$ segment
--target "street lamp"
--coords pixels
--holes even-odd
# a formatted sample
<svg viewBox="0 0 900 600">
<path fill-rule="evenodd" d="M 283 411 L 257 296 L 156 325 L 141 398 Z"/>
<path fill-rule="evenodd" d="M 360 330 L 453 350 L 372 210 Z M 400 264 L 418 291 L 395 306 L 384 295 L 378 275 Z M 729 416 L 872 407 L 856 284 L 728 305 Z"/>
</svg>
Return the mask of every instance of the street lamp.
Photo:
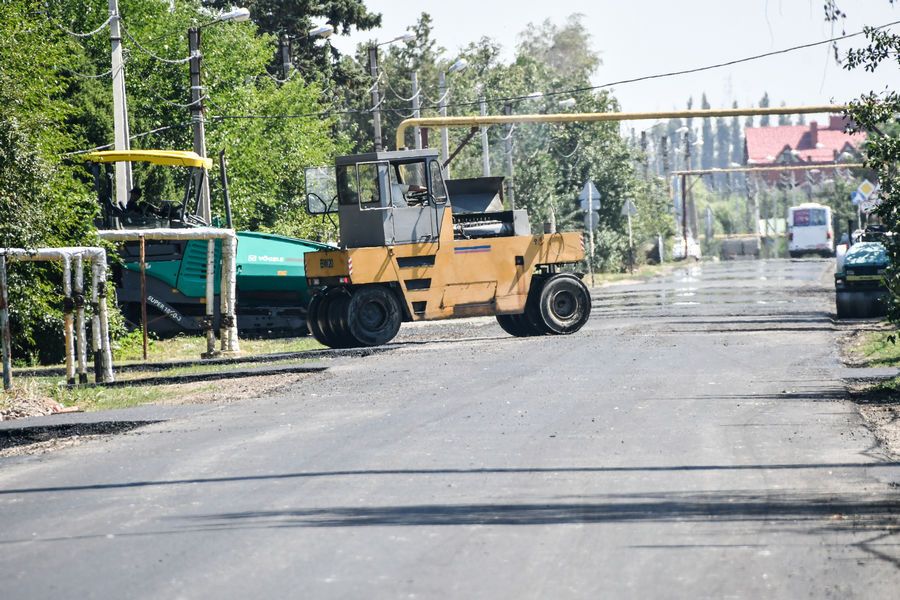
<svg viewBox="0 0 900 600">
<path fill-rule="evenodd" d="M 381 112 L 380 107 L 381 102 L 380 98 L 378 85 L 379 81 L 378 64 L 378 47 L 398 42 L 403 42 L 407 43 L 415 40 L 417 36 L 414 32 L 409 31 L 401 35 L 385 42 L 377 42 L 369 46 L 368 51 L 370 71 L 373 82 L 371 94 L 373 109 L 374 150 L 378 152 L 382 150 Z"/>
<path fill-rule="evenodd" d="M 449 91 L 446 79 L 447 75 L 463 71 L 468 66 L 468 62 L 463 58 L 459 58 L 445 71 L 439 72 L 439 112 L 442 117 L 447 117 L 447 100 L 449 95 Z M 442 126 L 441 133 L 442 162 L 446 163 L 449 157 L 449 140 L 448 129 Z M 444 177 L 449 179 L 450 175 L 449 164 L 444 167 Z"/>
<path fill-rule="evenodd" d="M 190 64 L 191 108 L 194 138 L 193 145 L 194 151 L 202 157 L 206 157 L 206 152 L 203 95 L 200 66 L 202 56 L 200 52 L 200 32 L 201 28 L 224 22 L 241 22 L 250 19 L 250 11 L 246 8 L 234 8 L 230 11 L 222 14 L 212 21 L 189 28 L 188 33 Z M 209 187 L 208 172 L 203 168 L 202 173 L 201 194 L 198 209 L 198 215 L 206 224 L 211 224 L 211 204 Z"/>
<path fill-rule="evenodd" d="M 281 64 L 282 81 L 280 83 L 285 82 L 290 78 L 292 66 L 292 54 L 291 43 L 294 38 L 283 36 L 279 37 L 279 44 L 277 57 L 280 58 Z M 316 38 L 328 39 L 335 31 L 333 26 L 326 24 L 309 30 L 306 37 L 315 39 Z"/>
<path fill-rule="evenodd" d="M 323 25 L 313 29 L 308 32 L 308 36 L 312 38 L 327 38 L 331 36 L 335 31 L 333 26 L 329 25 Z"/>
<path fill-rule="evenodd" d="M 570 97 L 566 99 L 558 101 L 558 107 L 566 109 L 575 107 L 577 103 L 576 99 Z"/>
</svg>

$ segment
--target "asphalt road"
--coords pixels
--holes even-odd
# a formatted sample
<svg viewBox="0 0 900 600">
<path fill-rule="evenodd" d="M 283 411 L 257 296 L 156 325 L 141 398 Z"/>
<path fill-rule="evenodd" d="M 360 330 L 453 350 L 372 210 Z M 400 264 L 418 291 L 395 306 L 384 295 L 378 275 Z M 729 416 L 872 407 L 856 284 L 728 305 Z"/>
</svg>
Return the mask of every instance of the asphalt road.
<svg viewBox="0 0 900 600">
<path fill-rule="evenodd" d="M 164 419 L 155 424 L 43 455 L 0 459 L 0 580 L 4 598 L 64 597 L 545 598 L 760 598 L 896 597 L 900 578 L 900 464 L 886 460 L 845 395 L 837 349 L 828 260 L 715 263 L 681 270 L 651 283 L 596 289 L 593 317 L 583 331 L 573 336 L 513 340 L 488 319 L 405 327 L 394 351 L 332 361 L 331 369 L 276 397 L 206 406 L 154 408 L 65 417 L 70 420 Z"/>
</svg>

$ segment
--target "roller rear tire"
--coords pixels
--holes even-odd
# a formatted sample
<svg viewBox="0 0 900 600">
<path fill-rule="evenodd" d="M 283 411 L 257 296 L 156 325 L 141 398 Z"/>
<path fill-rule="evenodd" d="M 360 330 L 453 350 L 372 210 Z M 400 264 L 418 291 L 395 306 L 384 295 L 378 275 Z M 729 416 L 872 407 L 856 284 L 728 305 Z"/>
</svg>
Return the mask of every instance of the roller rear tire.
<svg viewBox="0 0 900 600">
<path fill-rule="evenodd" d="M 349 300 L 347 311 L 347 325 L 349 333 L 360 346 L 377 346 L 385 344 L 392 340 L 398 333 L 402 321 L 401 308 L 395 295 L 390 289 L 379 285 L 368 285 L 355 289 Z"/>
<path fill-rule="evenodd" d="M 340 289 L 334 289 L 328 295 L 328 302 L 325 312 L 325 318 L 319 322 L 323 324 L 323 331 L 326 337 L 333 341 L 331 347 L 336 349 L 356 347 L 360 345 L 350 332 L 348 325 L 348 309 L 350 298 L 346 290 Z"/>
<path fill-rule="evenodd" d="M 503 330 L 511 335 L 518 337 L 526 337 L 538 335 L 542 335 L 543 331 L 536 330 L 528 320 L 525 314 L 511 314 L 509 315 L 496 315 L 497 322 Z"/>
<path fill-rule="evenodd" d="M 326 297 L 325 294 L 320 292 L 315 294 L 311 300 L 307 310 L 307 325 L 312 336 L 320 343 L 331 348 L 333 343 L 330 339 L 326 337 L 320 324 L 320 311 L 322 311 L 323 307 L 327 307 L 327 303 L 324 301 Z"/>
<path fill-rule="evenodd" d="M 591 308 L 591 300 L 590 293 L 586 285 L 576 277 L 566 274 L 557 274 L 547 279 L 541 289 L 537 305 L 544 325 L 551 334 L 566 335 L 580 330 L 589 319 Z"/>
</svg>

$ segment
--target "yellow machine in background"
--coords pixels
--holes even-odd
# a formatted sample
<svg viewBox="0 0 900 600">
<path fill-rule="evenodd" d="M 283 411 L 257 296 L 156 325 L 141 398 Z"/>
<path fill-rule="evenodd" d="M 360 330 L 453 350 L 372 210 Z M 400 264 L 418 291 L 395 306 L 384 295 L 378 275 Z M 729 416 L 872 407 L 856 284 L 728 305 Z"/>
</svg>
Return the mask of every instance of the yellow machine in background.
<svg viewBox="0 0 900 600">
<path fill-rule="evenodd" d="M 398 333 L 401 322 L 496 315 L 500 326 L 514 336 L 573 333 L 581 328 L 590 316 L 590 292 L 577 275 L 557 272 L 559 266 L 584 260 L 583 234 L 576 232 L 532 235 L 526 210 L 504 211 L 500 195 L 502 177 L 444 181 L 436 150 L 411 150 L 338 157 L 334 177 L 321 170 L 307 172 L 308 209 L 314 214 L 337 212 L 340 217 L 341 249 L 306 253 L 305 266 L 309 285 L 319 287 L 308 308 L 308 324 L 315 338 L 329 347 L 373 346 L 387 343 Z"/>
</svg>

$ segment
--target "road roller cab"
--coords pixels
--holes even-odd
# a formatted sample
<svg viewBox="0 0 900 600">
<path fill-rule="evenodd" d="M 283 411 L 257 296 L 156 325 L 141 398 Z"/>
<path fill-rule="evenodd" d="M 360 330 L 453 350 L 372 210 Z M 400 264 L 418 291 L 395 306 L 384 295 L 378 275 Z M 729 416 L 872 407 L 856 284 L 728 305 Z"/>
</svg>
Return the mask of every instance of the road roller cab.
<svg viewBox="0 0 900 600">
<path fill-rule="evenodd" d="M 559 273 L 560 265 L 579 263 L 585 255 L 581 232 L 532 235 L 525 210 L 504 210 L 501 177 L 445 180 L 436 150 L 409 150 L 338 157 L 334 169 L 307 170 L 307 200 L 310 213 L 339 215 L 340 249 L 306 254 L 305 261 L 309 285 L 319 288 L 308 308 L 310 330 L 319 341 L 331 347 L 371 346 L 386 343 L 397 334 L 401 322 L 496 315 L 501 327 L 516 336 L 572 333 L 582 327 L 590 314 L 590 294 L 578 275 Z"/>
</svg>

